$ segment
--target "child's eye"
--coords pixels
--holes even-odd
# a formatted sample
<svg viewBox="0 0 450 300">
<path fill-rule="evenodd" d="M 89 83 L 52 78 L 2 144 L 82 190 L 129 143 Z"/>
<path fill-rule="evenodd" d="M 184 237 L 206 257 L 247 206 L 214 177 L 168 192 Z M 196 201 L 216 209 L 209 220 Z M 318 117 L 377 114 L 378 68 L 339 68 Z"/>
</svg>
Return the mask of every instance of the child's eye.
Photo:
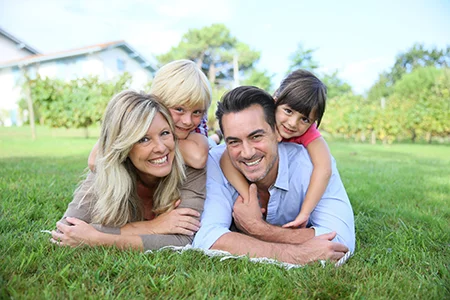
<svg viewBox="0 0 450 300">
<path fill-rule="evenodd" d="M 284 112 L 289 115 L 292 114 L 292 110 L 288 108 L 284 108 Z"/>
<path fill-rule="evenodd" d="M 181 113 L 185 111 L 184 110 L 182 107 L 177 107 L 175 108 L 174 109 L 174 110 Z"/>
<path fill-rule="evenodd" d="M 194 115 L 199 116 L 203 115 L 204 111 L 203 113 L 203 110 L 195 110 L 193 113 Z"/>
<path fill-rule="evenodd" d="M 310 124 L 310 120 L 308 118 L 304 117 L 303 118 L 302 116 L 301 121 L 306 124 Z"/>
</svg>

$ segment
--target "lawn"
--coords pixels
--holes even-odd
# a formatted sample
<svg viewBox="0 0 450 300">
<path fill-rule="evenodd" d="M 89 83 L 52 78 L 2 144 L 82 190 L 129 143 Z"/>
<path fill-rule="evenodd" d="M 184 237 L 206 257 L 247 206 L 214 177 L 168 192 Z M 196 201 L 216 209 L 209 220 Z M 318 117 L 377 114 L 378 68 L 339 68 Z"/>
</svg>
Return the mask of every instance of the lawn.
<svg viewBox="0 0 450 300">
<path fill-rule="evenodd" d="M 357 235 L 357 247 L 355 255 L 343 267 L 335 268 L 330 264 L 322 268 L 318 263 L 301 268 L 288 270 L 275 265 L 257 264 L 245 259 L 221 261 L 193 251 L 186 251 L 181 254 L 168 250 L 146 254 L 129 251 L 122 252 L 111 248 L 60 248 L 50 243 L 48 234 L 40 233 L 41 229 L 52 229 L 56 221 L 61 217 L 86 166 L 88 154 L 96 138 L 84 139 L 82 131 L 54 130 L 38 127 L 36 142 L 29 139 L 29 128 L 0 128 L 0 298 L 26 299 L 107 298 L 145 299 L 162 298 L 222 298 L 281 299 L 308 298 L 333 299 L 338 298 L 377 299 L 381 298 L 402 299 L 450 299 L 450 147 L 446 145 L 376 145 L 329 142 L 354 209 Z"/>
</svg>

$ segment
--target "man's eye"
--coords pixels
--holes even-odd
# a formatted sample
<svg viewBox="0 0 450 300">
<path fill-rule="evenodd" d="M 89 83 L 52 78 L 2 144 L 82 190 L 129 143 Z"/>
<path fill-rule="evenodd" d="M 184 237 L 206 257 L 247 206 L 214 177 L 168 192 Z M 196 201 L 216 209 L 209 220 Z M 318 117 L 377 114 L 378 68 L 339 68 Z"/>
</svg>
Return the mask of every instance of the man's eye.
<svg viewBox="0 0 450 300">
<path fill-rule="evenodd" d="M 262 135 L 254 135 L 253 137 L 252 135 L 252 140 L 258 140 L 262 139 Z"/>
</svg>

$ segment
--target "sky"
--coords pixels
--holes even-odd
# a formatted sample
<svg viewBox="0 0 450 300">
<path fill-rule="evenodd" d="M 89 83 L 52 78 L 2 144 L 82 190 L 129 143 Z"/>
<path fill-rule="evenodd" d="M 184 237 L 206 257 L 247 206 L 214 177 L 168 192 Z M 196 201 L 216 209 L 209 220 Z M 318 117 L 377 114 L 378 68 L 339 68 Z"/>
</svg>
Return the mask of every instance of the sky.
<svg viewBox="0 0 450 300">
<path fill-rule="evenodd" d="M 436 47 L 440 49 L 450 46 L 450 0 L 343 0 L 339 1 L 281 0 L 273 1 L 259 0 L 92 0 L 0 0 L 0 27 L 42 53 L 48 53 L 82 47 L 111 41 L 124 40 L 151 62 L 155 56 L 166 52 L 178 44 L 183 34 L 190 29 L 208 26 L 214 23 L 224 23 L 230 30 L 232 35 L 262 54 L 256 67 L 273 75 L 272 81 L 275 88 L 288 71 L 289 57 L 296 49 L 300 42 L 306 49 L 315 49 L 313 56 L 320 66 L 319 73 L 331 73 L 337 70 L 339 77 L 348 82 L 356 93 L 366 93 L 377 79 L 379 74 L 390 69 L 399 53 L 405 52 L 416 43 L 423 43 L 427 48 Z"/>
</svg>

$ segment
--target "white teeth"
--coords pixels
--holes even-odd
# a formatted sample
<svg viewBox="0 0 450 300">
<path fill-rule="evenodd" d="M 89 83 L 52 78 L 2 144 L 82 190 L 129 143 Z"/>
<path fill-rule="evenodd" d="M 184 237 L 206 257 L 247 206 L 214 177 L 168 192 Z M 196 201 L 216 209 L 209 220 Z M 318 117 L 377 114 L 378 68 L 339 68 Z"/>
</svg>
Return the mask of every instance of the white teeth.
<svg viewBox="0 0 450 300">
<path fill-rule="evenodd" d="M 162 158 L 153 160 L 150 160 L 150 163 L 155 164 L 161 164 L 166 162 L 167 160 L 167 155 Z"/>
<path fill-rule="evenodd" d="M 257 164 L 261 161 L 262 158 L 261 158 L 257 160 L 252 162 L 246 162 L 245 164 L 248 166 L 253 166 Z"/>
</svg>

